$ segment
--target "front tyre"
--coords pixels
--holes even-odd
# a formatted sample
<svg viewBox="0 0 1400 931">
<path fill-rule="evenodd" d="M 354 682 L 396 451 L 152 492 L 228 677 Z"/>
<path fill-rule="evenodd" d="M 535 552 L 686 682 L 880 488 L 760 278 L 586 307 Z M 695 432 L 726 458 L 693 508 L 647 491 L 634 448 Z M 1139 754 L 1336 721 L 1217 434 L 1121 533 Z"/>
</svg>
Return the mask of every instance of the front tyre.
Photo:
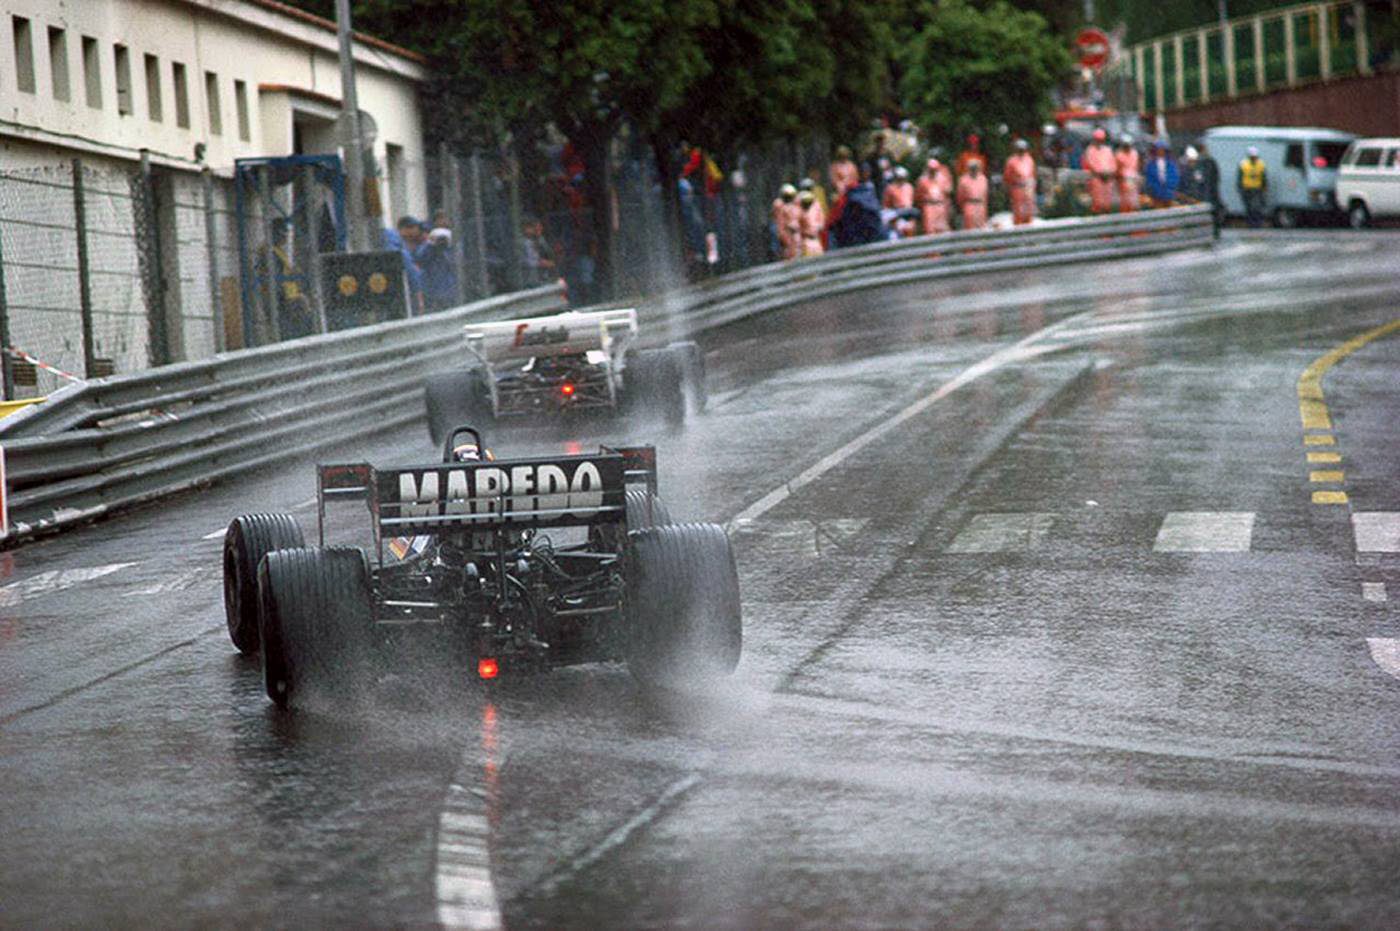
<svg viewBox="0 0 1400 931">
<path fill-rule="evenodd" d="M 630 672 L 647 687 L 689 686 L 731 673 L 737 665 L 742 651 L 742 621 L 738 580 L 732 549 L 723 529 L 716 524 L 677 524 L 635 531 L 629 535 L 631 542 L 627 595 L 627 659 Z"/>
<path fill-rule="evenodd" d="M 368 564 L 362 550 L 346 547 L 277 550 L 268 554 L 259 567 L 258 577 L 265 688 L 270 699 L 280 707 L 287 707 L 296 695 L 304 693 L 309 685 L 323 686 L 341 698 L 356 673 L 367 669 L 373 624 Z"/>
<path fill-rule="evenodd" d="M 245 655 L 257 653 L 260 647 L 257 571 L 260 562 L 267 553 L 280 549 L 299 548 L 305 545 L 301 530 L 289 513 L 260 513 L 239 516 L 232 521 L 225 534 L 223 549 L 223 577 L 226 620 L 231 640 L 236 648 Z"/>
</svg>

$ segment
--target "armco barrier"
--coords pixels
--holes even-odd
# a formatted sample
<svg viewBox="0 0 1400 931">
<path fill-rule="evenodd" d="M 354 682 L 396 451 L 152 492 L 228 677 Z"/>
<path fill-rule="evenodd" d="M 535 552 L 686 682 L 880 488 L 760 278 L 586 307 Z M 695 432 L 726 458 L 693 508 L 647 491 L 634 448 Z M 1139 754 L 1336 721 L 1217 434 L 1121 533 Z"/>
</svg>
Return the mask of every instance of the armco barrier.
<svg viewBox="0 0 1400 931">
<path fill-rule="evenodd" d="M 103 515 L 109 512 L 421 417 L 422 374 L 459 358 L 458 336 L 464 321 L 522 317 L 562 308 L 562 292 L 556 286 L 490 299 L 434 315 L 293 341 L 71 386 L 0 421 L 0 438 L 7 464 L 12 541 Z M 644 342 L 656 343 L 717 327 L 767 310 L 850 291 L 954 275 L 1092 261 L 1208 246 L 1215 236 L 1209 207 L 1186 207 L 1081 220 L 1054 221 L 1008 231 L 963 232 L 874 244 L 804 260 L 762 266 L 667 294 L 639 306 Z"/>
</svg>

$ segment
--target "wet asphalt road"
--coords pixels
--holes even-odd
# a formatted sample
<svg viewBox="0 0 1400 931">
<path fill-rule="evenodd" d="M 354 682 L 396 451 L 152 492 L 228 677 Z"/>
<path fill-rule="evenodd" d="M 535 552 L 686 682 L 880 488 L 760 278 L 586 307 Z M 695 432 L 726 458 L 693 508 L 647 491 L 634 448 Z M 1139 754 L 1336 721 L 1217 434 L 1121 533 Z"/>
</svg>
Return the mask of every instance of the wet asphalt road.
<svg viewBox="0 0 1400 931">
<path fill-rule="evenodd" d="M 477 800 L 489 823 L 489 868 L 507 927 L 927 927 L 1394 926 L 1400 922 L 1400 686 L 1399 555 L 1356 550 L 1351 515 L 1400 512 L 1400 334 L 1374 340 L 1337 363 L 1323 382 L 1335 445 L 1305 447 L 1296 382 L 1318 356 L 1400 316 L 1400 238 L 1323 234 L 1228 238 L 1211 253 L 905 287 L 813 304 L 709 336 L 712 407 L 677 434 L 639 426 L 579 439 L 658 441 L 663 495 L 676 517 L 729 522 L 739 557 L 746 623 L 745 659 L 733 678 L 700 695 L 646 697 L 619 667 L 582 667 L 480 693 L 452 669 L 395 670 L 353 715 L 327 707 L 283 715 L 264 700 L 258 665 L 236 656 L 223 630 L 217 534 L 240 511 L 289 508 L 314 531 L 313 476 L 307 463 L 261 473 L 0 556 L 0 926 L 431 926 L 444 916 L 440 818 L 449 793 Z M 418 428 L 325 456 L 383 461 L 433 457 Z M 562 450 L 565 442 L 534 434 L 493 440 L 500 454 Z M 1315 490 L 1346 491 L 1347 504 L 1313 504 Z M 1306 452 L 1336 452 L 1338 462 L 1308 463 Z M 1341 481 L 1310 481 L 1316 470 L 1343 471 Z"/>
</svg>

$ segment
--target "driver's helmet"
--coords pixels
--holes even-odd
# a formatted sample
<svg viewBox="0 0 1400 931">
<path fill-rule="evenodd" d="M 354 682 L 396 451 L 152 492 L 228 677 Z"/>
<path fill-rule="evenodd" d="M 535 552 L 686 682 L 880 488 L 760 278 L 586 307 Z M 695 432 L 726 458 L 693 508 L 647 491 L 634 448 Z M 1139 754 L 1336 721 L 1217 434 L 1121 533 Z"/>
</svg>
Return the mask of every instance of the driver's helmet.
<svg viewBox="0 0 1400 931">
<path fill-rule="evenodd" d="M 483 451 L 473 442 L 464 442 L 453 447 L 452 458 L 454 462 L 467 462 L 494 461 L 494 456 L 489 448 Z"/>
</svg>

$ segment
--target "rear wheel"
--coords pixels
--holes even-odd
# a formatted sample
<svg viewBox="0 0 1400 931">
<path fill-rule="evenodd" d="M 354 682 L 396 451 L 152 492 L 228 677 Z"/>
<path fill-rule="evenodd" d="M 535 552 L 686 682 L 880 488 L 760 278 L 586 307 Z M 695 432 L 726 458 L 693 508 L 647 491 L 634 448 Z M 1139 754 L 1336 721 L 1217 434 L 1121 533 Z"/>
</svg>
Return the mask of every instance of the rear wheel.
<svg viewBox="0 0 1400 931">
<path fill-rule="evenodd" d="M 1348 222 L 1351 228 L 1356 229 L 1364 229 L 1369 225 L 1370 221 L 1369 212 L 1365 204 L 1359 201 L 1353 201 L 1348 208 Z"/>
<path fill-rule="evenodd" d="M 1297 227 L 1298 223 L 1298 217 L 1297 212 L 1290 208 L 1284 207 L 1280 207 L 1275 210 L 1273 220 L 1274 224 L 1277 228 L 1284 229 L 1293 229 Z"/>
<path fill-rule="evenodd" d="M 361 550 L 347 547 L 284 549 L 267 554 L 259 568 L 258 578 L 265 687 L 270 700 L 284 708 L 311 684 L 326 688 L 331 694 L 342 698 L 356 673 L 366 670 L 373 623 L 367 560 Z"/>
<path fill-rule="evenodd" d="M 231 640 L 236 648 L 243 654 L 256 654 L 260 647 L 257 569 L 263 557 L 274 550 L 303 547 L 305 543 L 300 528 L 289 513 L 260 513 L 240 516 L 232 521 L 225 534 L 223 549 L 223 577 L 226 620 Z"/>
<path fill-rule="evenodd" d="M 429 376 L 425 383 L 425 405 L 430 436 L 435 446 L 440 446 L 452 428 L 465 424 L 480 428 L 489 426 L 494 417 L 485 373 L 478 368 L 441 373 Z"/>
<path fill-rule="evenodd" d="M 644 488 L 630 487 L 625 490 L 626 522 L 628 530 L 637 530 L 668 525 L 673 523 L 668 510 L 659 497 L 652 494 Z"/>
<path fill-rule="evenodd" d="M 667 349 L 647 349 L 630 353 L 625 372 L 625 409 L 628 414 L 653 413 L 661 417 L 669 426 L 678 426 L 684 423 L 686 411 L 684 364 L 680 353 Z"/>
<path fill-rule="evenodd" d="M 712 524 L 677 524 L 632 532 L 628 585 L 628 633 L 626 653 L 630 672 L 647 686 L 689 685 L 731 673 L 738 663 L 742 648 L 742 624 L 738 579 L 731 547 L 722 527 Z"/>
</svg>

